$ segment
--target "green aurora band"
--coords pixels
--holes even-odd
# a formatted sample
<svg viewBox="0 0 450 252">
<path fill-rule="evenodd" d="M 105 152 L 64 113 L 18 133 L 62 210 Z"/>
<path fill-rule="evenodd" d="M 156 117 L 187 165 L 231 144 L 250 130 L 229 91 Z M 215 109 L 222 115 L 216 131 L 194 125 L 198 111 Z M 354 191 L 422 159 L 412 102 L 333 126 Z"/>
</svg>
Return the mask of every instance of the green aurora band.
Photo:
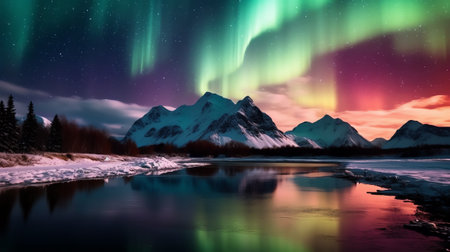
<svg viewBox="0 0 450 252">
<path fill-rule="evenodd" d="M 139 31 L 135 32 L 135 36 L 133 40 L 132 48 L 131 61 L 131 74 L 134 76 L 145 73 L 146 71 L 151 70 L 154 66 L 158 55 L 157 54 L 158 50 L 157 46 L 157 42 L 160 38 L 161 18 L 161 9 L 160 4 L 157 0 L 151 3 L 149 13 L 150 13 L 147 18 L 145 28 L 143 31 Z"/>
<path fill-rule="evenodd" d="M 0 17 L 0 21 L 5 21 L 1 24 L 10 38 L 1 45 L 0 52 L 3 55 L 10 54 L 12 64 L 20 64 L 29 43 L 30 32 L 32 28 L 32 20 L 33 2 L 26 0 L 18 0 L 14 1 L 0 1 L 0 8 L 4 16 Z"/>
<path fill-rule="evenodd" d="M 1 64 L 9 64 L 14 67 L 20 67 L 22 60 L 41 34 L 49 34 L 68 24 L 77 23 L 86 27 L 89 41 L 101 46 L 107 45 L 104 35 L 112 32 L 121 34 L 127 48 L 125 53 L 131 79 L 151 73 L 157 65 L 166 61 L 176 45 L 178 32 L 188 23 L 194 25 L 187 30 L 193 31 L 185 45 L 190 55 L 186 61 L 190 84 L 195 86 L 195 91 L 200 95 L 209 90 L 231 98 L 241 98 L 245 95 L 252 95 L 262 87 L 291 83 L 289 93 L 302 106 L 332 109 L 336 107 L 336 85 L 332 62 L 319 73 L 320 80 L 311 77 L 311 67 L 316 60 L 332 53 L 381 36 L 392 36 L 396 51 L 403 54 L 423 52 L 435 57 L 447 57 L 450 44 L 450 31 L 448 27 L 450 20 L 450 0 L 367 0 L 363 1 L 327 0 L 232 0 L 216 3 L 220 8 L 216 12 L 201 16 L 192 23 L 193 9 L 202 7 L 192 1 L 164 0 L 120 1 L 104 0 L 78 1 L 23 0 L 2 0 L 0 4 L 4 14 L 0 19 L 0 25 L 7 38 L 0 42 L 0 54 L 6 56 Z"/>
<path fill-rule="evenodd" d="M 392 34 L 395 39 L 395 47 L 400 53 L 413 52 L 421 49 L 435 56 L 446 56 L 449 45 L 449 29 L 442 25 L 450 22 L 449 6 L 450 2 L 446 0 L 427 1 L 419 0 L 390 0 L 356 1 L 274 0 L 241 1 L 230 13 L 215 30 L 205 30 L 199 38 L 198 58 L 196 64 L 196 88 L 198 95 L 208 91 L 213 91 L 232 98 L 239 98 L 256 90 L 261 86 L 268 85 L 281 84 L 306 74 L 315 59 L 321 56 L 385 34 Z M 333 76 L 328 84 L 320 88 L 313 88 L 319 83 L 310 83 L 302 88 L 311 90 L 299 95 L 294 92 L 295 97 L 301 105 L 334 109 L 336 105 L 336 98 Z"/>
</svg>

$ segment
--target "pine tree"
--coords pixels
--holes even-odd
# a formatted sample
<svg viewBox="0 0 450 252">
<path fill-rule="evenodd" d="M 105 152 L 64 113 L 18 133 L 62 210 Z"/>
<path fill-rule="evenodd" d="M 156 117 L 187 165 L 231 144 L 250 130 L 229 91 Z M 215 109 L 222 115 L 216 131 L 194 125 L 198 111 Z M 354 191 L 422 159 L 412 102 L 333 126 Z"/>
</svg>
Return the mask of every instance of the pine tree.
<svg viewBox="0 0 450 252">
<path fill-rule="evenodd" d="M 51 124 L 49 137 L 48 141 L 47 148 L 48 151 L 57 152 L 61 152 L 62 150 L 62 129 L 61 124 L 59 120 L 58 115 L 55 115 L 53 120 Z"/>
<path fill-rule="evenodd" d="M 13 97 L 12 95 L 9 96 L 5 115 L 5 142 L 7 147 L 6 151 L 10 152 L 14 152 L 18 151 L 19 133 L 19 129 L 17 125 L 16 115 Z"/>
<path fill-rule="evenodd" d="M 0 152 L 3 152 L 7 150 L 6 137 L 6 122 L 5 124 L 6 118 L 5 119 L 6 112 L 5 107 L 3 101 L 0 101 Z"/>
<path fill-rule="evenodd" d="M 31 152 L 36 150 L 38 146 L 37 145 L 37 133 L 39 125 L 37 121 L 36 116 L 34 112 L 34 107 L 32 102 L 29 103 L 28 111 L 27 115 L 22 127 L 22 132 L 20 144 L 21 150 L 24 152 Z"/>
</svg>

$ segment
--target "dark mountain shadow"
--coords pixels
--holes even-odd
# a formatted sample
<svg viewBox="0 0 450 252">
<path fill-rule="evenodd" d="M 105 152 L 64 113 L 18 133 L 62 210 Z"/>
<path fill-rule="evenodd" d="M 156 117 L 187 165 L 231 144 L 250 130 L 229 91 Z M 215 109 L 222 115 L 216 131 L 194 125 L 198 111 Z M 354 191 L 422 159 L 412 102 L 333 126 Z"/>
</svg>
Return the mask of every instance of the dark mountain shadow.
<svg viewBox="0 0 450 252">
<path fill-rule="evenodd" d="M 131 176 L 124 176 L 126 177 L 122 177 L 122 181 L 123 180 L 125 184 L 129 184 L 133 179 L 135 177 Z"/>
<path fill-rule="evenodd" d="M 199 193 L 207 195 L 210 194 L 231 194 L 258 195 L 266 194 L 274 192 L 278 184 L 273 168 L 266 167 L 262 168 L 247 166 L 248 167 L 218 166 L 213 165 L 204 167 L 189 168 L 181 172 L 179 171 L 177 176 L 156 176 L 158 177 L 151 176 L 145 177 L 137 176 L 131 183 L 132 190 L 142 191 L 146 191 L 150 193 L 160 193 L 164 194 L 170 192 L 179 191 L 185 193 Z M 288 167 L 286 173 L 291 172 L 292 167 Z M 223 174 L 218 172 L 223 170 Z"/>
<path fill-rule="evenodd" d="M 220 169 L 216 166 L 205 166 L 201 167 L 197 167 L 191 168 L 186 169 L 186 173 L 189 175 L 194 176 L 207 177 L 214 176 L 219 170 Z"/>
<path fill-rule="evenodd" d="M 348 180 L 331 177 L 317 177 L 313 178 L 309 177 L 296 177 L 291 180 L 302 190 L 305 191 L 320 191 L 329 192 L 347 189 L 356 186 L 354 182 Z"/>
<path fill-rule="evenodd" d="M 44 187 L 39 187 L 29 186 L 31 187 L 27 187 L 20 189 L 19 194 L 19 202 L 22 210 L 23 216 L 25 223 L 28 219 L 28 217 L 31 212 L 33 206 L 41 196 L 43 196 L 45 191 Z"/>
<path fill-rule="evenodd" d="M 70 202 L 77 191 L 85 191 L 90 192 L 104 186 L 104 179 L 100 180 L 85 180 L 75 181 L 63 183 L 51 184 L 46 187 L 46 191 L 47 201 L 50 212 L 52 212 L 57 207 L 63 207 L 67 206 L 69 202 Z"/>
<path fill-rule="evenodd" d="M 277 179 L 275 178 L 270 178 L 266 179 L 254 179 L 246 180 L 242 190 L 240 192 L 247 196 L 252 196 L 268 194 L 272 193 L 276 190 L 278 183 Z"/>
<path fill-rule="evenodd" d="M 212 180 L 208 180 L 206 183 L 208 187 L 207 187 L 211 192 L 218 193 L 229 194 L 234 193 L 238 193 L 239 187 L 239 180 L 229 180 L 224 177 L 223 177 Z M 202 188 L 201 183 L 203 182 L 199 181 L 194 181 L 193 184 L 195 187 L 200 189 Z"/>
<path fill-rule="evenodd" d="M 238 166 L 232 167 L 234 166 L 219 166 L 224 172 L 227 176 L 232 177 L 236 176 L 243 173 L 244 172 L 249 169 L 253 169 L 250 167 L 246 167 Z"/>
<path fill-rule="evenodd" d="M 18 189 L 11 189 L 0 192 L 0 234 L 5 232 L 7 230 L 9 222 L 11 212 L 14 206 L 18 193 Z"/>
<path fill-rule="evenodd" d="M 168 185 L 172 186 L 179 185 L 182 181 L 183 179 L 179 177 L 171 176 L 160 176 L 156 177 L 149 177 L 149 181 L 156 181 L 164 185 Z"/>
</svg>

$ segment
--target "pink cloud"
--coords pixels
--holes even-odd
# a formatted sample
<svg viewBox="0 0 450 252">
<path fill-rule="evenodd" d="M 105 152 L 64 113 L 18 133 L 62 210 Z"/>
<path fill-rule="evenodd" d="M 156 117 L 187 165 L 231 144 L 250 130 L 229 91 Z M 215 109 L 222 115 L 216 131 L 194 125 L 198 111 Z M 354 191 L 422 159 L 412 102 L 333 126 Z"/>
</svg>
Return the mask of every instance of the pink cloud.
<svg viewBox="0 0 450 252">
<path fill-rule="evenodd" d="M 424 98 L 416 99 L 406 104 L 409 106 L 411 106 L 415 108 L 422 108 L 433 109 L 442 107 L 446 107 L 450 106 L 450 96 L 444 95 L 435 95 L 435 96 Z"/>
<path fill-rule="evenodd" d="M 14 96 L 18 116 L 22 116 L 26 114 L 27 110 L 27 105 L 30 100 L 35 104 L 35 110 L 37 114 L 44 116 L 50 119 L 56 114 L 66 116 L 68 119 L 73 120 L 80 124 L 87 125 L 91 125 L 106 129 L 113 135 L 118 137 L 123 136 L 135 121 L 149 111 L 149 107 L 136 104 L 125 103 L 120 101 L 108 99 L 85 99 L 75 96 L 68 97 L 58 96 L 52 96 L 51 94 L 38 90 L 24 88 L 10 83 L 0 81 L 0 100 L 5 101 L 10 93 Z"/>
<path fill-rule="evenodd" d="M 321 109 L 311 108 L 304 108 L 298 105 L 294 100 L 284 93 L 275 93 L 275 94 L 265 91 L 258 91 L 254 94 L 252 94 L 255 103 L 261 110 L 269 115 L 273 120 L 279 129 L 283 131 L 291 130 L 295 126 L 304 121 L 312 120 L 317 119 L 327 111 Z"/>
<path fill-rule="evenodd" d="M 447 120 L 450 114 L 450 105 L 442 101 L 450 101 L 450 97 L 445 95 L 436 95 L 431 97 L 416 99 L 401 105 L 391 110 L 355 111 L 346 111 L 334 114 L 337 116 L 355 126 L 362 135 L 371 140 L 377 137 L 383 137 L 388 139 L 394 134 L 396 130 L 409 120 L 416 120 L 422 123 L 430 124 L 438 126 L 449 126 L 450 124 Z"/>
<path fill-rule="evenodd" d="M 315 121 L 321 118 L 325 113 L 348 122 L 357 129 L 360 134 L 369 140 L 379 137 L 389 139 L 395 132 L 399 128 L 409 120 L 416 120 L 421 122 L 438 126 L 450 126 L 450 96 L 444 95 L 438 95 L 424 98 L 416 99 L 400 105 L 393 109 L 385 110 L 371 110 L 367 111 L 361 110 L 336 112 L 331 110 L 308 108 L 302 107 L 285 93 L 271 93 L 265 90 L 260 90 L 253 94 L 255 102 L 262 110 L 270 116 L 280 129 L 284 131 L 291 130 L 300 123 L 307 121 Z"/>
</svg>

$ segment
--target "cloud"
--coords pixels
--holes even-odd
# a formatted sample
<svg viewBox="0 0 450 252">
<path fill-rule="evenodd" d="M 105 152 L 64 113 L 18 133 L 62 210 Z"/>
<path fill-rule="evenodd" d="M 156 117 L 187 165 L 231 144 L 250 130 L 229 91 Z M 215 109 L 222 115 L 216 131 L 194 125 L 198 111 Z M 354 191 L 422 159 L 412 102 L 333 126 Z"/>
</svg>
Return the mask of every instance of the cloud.
<svg viewBox="0 0 450 252">
<path fill-rule="evenodd" d="M 335 115 L 355 126 L 360 133 L 368 139 L 372 139 L 378 137 L 383 137 L 388 139 L 394 134 L 396 130 L 409 120 L 416 120 L 422 123 L 430 124 L 438 126 L 449 126 L 450 124 L 447 119 L 450 114 L 450 105 L 445 102 L 450 100 L 450 96 L 442 95 L 431 96 L 431 97 L 416 99 L 401 105 L 393 109 L 387 110 L 359 111 L 346 111 L 338 113 L 335 113 Z"/>
<path fill-rule="evenodd" d="M 10 83 L 6 82 L 0 80 L 0 94 L 4 97 L 10 96 L 9 95 L 9 94 L 25 96 L 39 97 L 43 97 L 46 98 L 51 97 L 51 95 L 47 93 L 42 91 L 24 88 Z"/>
<path fill-rule="evenodd" d="M 404 106 L 416 108 L 431 109 L 446 107 L 450 106 L 450 96 L 444 95 L 435 95 L 435 96 L 424 98 L 417 99 L 407 103 Z"/>
<path fill-rule="evenodd" d="M 259 108 L 270 116 L 279 128 L 284 131 L 291 130 L 300 123 L 306 121 L 315 121 L 319 119 L 325 114 L 340 118 L 348 122 L 358 130 L 361 135 L 370 140 L 379 137 L 390 138 L 399 127 L 411 119 L 438 126 L 450 126 L 450 95 L 439 95 L 416 99 L 389 110 L 353 111 L 336 112 L 328 109 L 308 108 L 300 106 L 288 92 L 284 92 L 289 88 L 285 85 L 279 85 L 281 87 L 260 89 L 250 94 Z M 30 100 L 34 102 L 36 113 L 47 118 L 52 119 L 55 114 L 63 115 L 72 120 L 85 125 L 91 125 L 108 130 L 113 136 L 120 137 L 125 134 L 133 122 L 149 111 L 148 107 L 135 104 L 128 104 L 120 101 L 107 99 L 85 99 L 75 96 L 71 97 L 53 96 L 48 93 L 37 90 L 28 89 L 0 81 L 0 99 L 5 101 L 9 94 L 13 94 L 18 115 L 22 116 L 26 114 L 27 104 Z M 175 108 L 165 107 L 171 110 Z"/>
<path fill-rule="evenodd" d="M 79 97 L 56 97 L 46 101 L 37 101 L 35 106 L 43 111 L 51 111 L 51 112 L 63 115 L 82 124 L 92 125 L 98 127 L 107 129 L 112 135 L 119 136 L 123 136 L 135 120 L 143 116 L 150 108 L 134 104 L 129 104 L 114 100 L 104 99 L 83 99 Z"/>
<path fill-rule="evenodd" d="M 278 92 L 286 86 L 284 85 L 278 89 L 276 89 L 277 93 L 272 93 L 273 89 L 268 89 L 266 88 L 258 90 L 251 95 L 255 103 L 260 109 L 271 117 L 279 129 L 283 131 L 291 130 L 301 122 L 314 120 L 318 119 L 325 114 L 332 112 L 324 109 L 312 108 L 306 108 L 302 107 L 292 98 L 288 94 L 288 92 Z"/>
<path fill-rule="evenodd" d="M 385 110 L 372 110 L 368 111 L 362 110 L 336 112 L 332 110 L 311 108 L 306 108 L 301 106 L 292 98 L 287 93 L 279 92 L 286 86 L 282 86 L 276 89 L 260 89 L 252 94 L 256 105 L 263 111 L 268 114 L 282 131 L 292 130 L 297 125 L 305 121 L 315 121 L 321 118 L 325 114 L 340 118 L 345 121 L 349 122 L 361 135 L 370 140 L 380 137 L 388 139 L 394 134 L 396 130 L 409 120 L 416 120 L 421 122 L 438 126 L 450 126 L 450 121 L 447 116 L 450 115 L 450 96 L 444 95 L 439 95 L 417 99 L 408 102 L 400 105 L 393 109 Z"/>
<path fill-rule="evenodd" d="M 47 93 L 41 91 L 28 89 L 4 82 L 0 82 L 0 99 L 5 101 L 11 93 L 14 97 L 18 116 L 22 116 L 26 114 L 27 104 L 30 100 L 34 103 L 36 113 L 51 120 L 55 114 L 67 116 L 68 119 L 73 120 L 80 124 L 89 125 L 105 129 L 113 136 L 120 137 L 124 135 L 135 120 L 143 116 L 149 109 L 148 107 L 135 104 L 128 104 L 120 101 L 107 99 L 85 99 L 75 96 L 71 97 L 53 96 Z"/>
</svg>

